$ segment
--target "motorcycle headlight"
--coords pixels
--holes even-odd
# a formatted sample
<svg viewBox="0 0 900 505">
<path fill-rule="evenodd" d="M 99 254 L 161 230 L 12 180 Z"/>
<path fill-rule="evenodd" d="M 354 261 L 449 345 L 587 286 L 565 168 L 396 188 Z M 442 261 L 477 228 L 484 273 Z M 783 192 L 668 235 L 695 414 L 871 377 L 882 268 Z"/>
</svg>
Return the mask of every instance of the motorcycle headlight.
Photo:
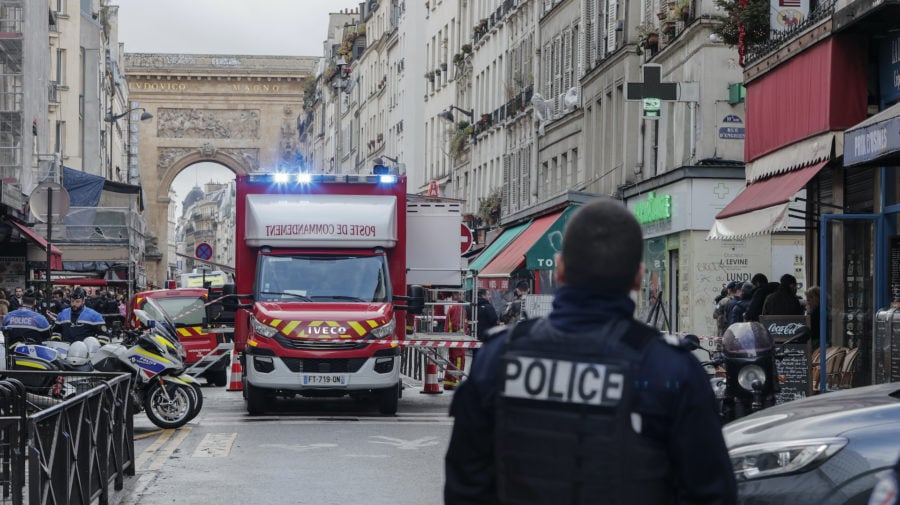
<svg viewBox="0 0 900 505">
<path fill-rule="evenodd" d="M 370 331 L 370 335 L 375 339 L 381 339 L 389 337 L 394 333 L 395 327 L 395 322 L 393 318 L 386 324 L 381 326 L 374 329 Z"/>
<path fill-rule="evenodd" d="M 252 328 L 255 333 L 265 338 L 271 338 L 275 336 L 278 331 L 277 329 L 273 327 L 259 321 L 254 317 L 251 316 L 250 321 L 251 319 Z"/>
<path fill-rule="evenodd" d="M 762 386 L 766 383 L 766 374 L 762 367 L 755 365 L 747 365 L 741 369 L 738 375 L 738 384 L 744 389 L 751 392 L 753 392 L 752 383 L 758 380 Z"/>
<path fill-rule="evenodd" d="M 751 480 L 804 471 L 815 465 L 822 463 L 837 452 L 847 444 L 847 438 L 831 438 L 811 439 L 786 442 L 775 442 L 748 446 L 732 449 L 729 453 L 737 480 Z"/>
</svg>

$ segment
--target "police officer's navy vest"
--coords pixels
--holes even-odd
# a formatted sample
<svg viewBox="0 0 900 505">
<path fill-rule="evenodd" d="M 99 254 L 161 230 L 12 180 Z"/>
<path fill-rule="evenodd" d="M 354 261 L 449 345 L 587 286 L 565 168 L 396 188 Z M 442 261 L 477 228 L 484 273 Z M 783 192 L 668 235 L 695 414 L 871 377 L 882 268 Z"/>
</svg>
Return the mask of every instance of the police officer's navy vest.
<svg viewBox="0 0 900 505">
<path fill-rule="evenodd" d="M 554 329 L 545 318 L 518 323 L 511 333 L 501 363 L 495 427 L 496 458 L 500 503 L 505 505 L 544 504 L 576 505 L 591 504 L 665 504 L 673 501 L 671 485 L 666 481 L 670 474 L 665 448 L 658 443 L 637 434 L 633 423 L 641 422 L 632 415 L 634 381 L 642 355 L 650 340 L 660 336 L 656 330 L 628 320 L 616 321 L 593 333 L 567 334 Z"/>
<path fill-rule="evenodd" d="M 6 344 L 10 345 L 16 342 L 38 343 L 50 338 L 50 325 L 46 318 L 40 314 L 24 306 L 20 308 L 8 313 L 2 320 L 6 337 Z"/>
</svg>

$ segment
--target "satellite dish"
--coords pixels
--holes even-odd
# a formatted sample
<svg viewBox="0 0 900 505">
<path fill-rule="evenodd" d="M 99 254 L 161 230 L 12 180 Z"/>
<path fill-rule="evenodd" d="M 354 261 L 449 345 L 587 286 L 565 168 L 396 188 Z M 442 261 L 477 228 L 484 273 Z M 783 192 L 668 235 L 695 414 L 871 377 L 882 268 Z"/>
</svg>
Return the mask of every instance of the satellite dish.
<svg viewBox="0 0 900 505">
<path fill-rule="evenodd" d="M 581 105 L 580 88 L 578 85 L 569 89 L 565 95 L 564 100 L 565 110 L 568 112 L 573 111 Z"/>
<path fill-rule="evenodd" d="M 61 222 L 68 212 L 70 208 L 70 200 L 69 195 L 65 188 L 55 182 L 44 181 L 35 188 L 29 197 L 28 201 L 33 217 L 38 221 L 43 223 L 48 221 L 48 208 L 52 216 L 52 222 Z M 52 193 L 52 206 L 50 196 Z"/>
<path fill-rule="evenodd" d="M 548 107 L 547 102 L 540 93 L 533 93 L 531 100 L 533 109 L 536 117 L 540 123 L 538 133 L 541 137 L 544 133 L 544 126 L 549 120 L 551 114 Z"/>
</svg>

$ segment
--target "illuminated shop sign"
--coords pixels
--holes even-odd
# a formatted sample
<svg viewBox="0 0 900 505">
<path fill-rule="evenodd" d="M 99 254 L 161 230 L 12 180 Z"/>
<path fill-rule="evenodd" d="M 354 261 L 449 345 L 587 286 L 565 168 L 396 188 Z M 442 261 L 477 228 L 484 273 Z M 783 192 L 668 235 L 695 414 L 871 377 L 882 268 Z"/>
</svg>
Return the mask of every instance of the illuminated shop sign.
<svg viewBox="0 0 900 505">
<path fill-rule="evenodd" d="M 633 211 L 639 223 L 644 224 L 671 219 L 671 195 L 661 195 L 657 197 L 654 192 L 650 192 L 646 201 L 635 204 Z"/>
</svg>

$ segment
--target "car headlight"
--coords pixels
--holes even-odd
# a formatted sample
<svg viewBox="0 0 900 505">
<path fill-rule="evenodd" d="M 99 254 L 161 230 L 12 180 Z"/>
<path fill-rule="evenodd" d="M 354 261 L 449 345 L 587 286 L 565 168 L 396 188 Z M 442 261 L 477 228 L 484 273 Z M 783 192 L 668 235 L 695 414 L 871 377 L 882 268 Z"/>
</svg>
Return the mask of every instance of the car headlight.
<svg viewBox="0 0 900 505">
<path fill-rule="evenodd" d="M 847 444 L 847 439 L 834 437 L 783 442 L 774 442 L 741 447 L 733 449 L 729 452 L 736 478 L 740 480 L 750 480 L 803 471 L 826 460 L 837 452 Z"/>
<path fill-rule="evenodd" d="M 764 385 L 766 381 L 766 374 L 762 367 L 755 365 L 749 365 L 742 368 L 741 369 L 738 375 L 738 384 L 744 389 L 751 392 L 753 391 L 752 385 L 754 381 L 759 380 L 760 385 Z"/>
<path fill-rule="evenodd" d="M 271 338 L 275 336 L 278 331 L 277 329 L 273 327 L 259 321 L 254 317 L 250 317 L 253 331 L 257 334 L 263 337 L 267 338 Z"/>
<path fill-rule="evenodd" d="M 381 339 L 389 337 L 394 333 L 395 327 L 395 322 L 393 318 L 386 324 L 381 326 L 374 329 L 370 331 L 370 335 L 375 339 Z"/>
</svg>

